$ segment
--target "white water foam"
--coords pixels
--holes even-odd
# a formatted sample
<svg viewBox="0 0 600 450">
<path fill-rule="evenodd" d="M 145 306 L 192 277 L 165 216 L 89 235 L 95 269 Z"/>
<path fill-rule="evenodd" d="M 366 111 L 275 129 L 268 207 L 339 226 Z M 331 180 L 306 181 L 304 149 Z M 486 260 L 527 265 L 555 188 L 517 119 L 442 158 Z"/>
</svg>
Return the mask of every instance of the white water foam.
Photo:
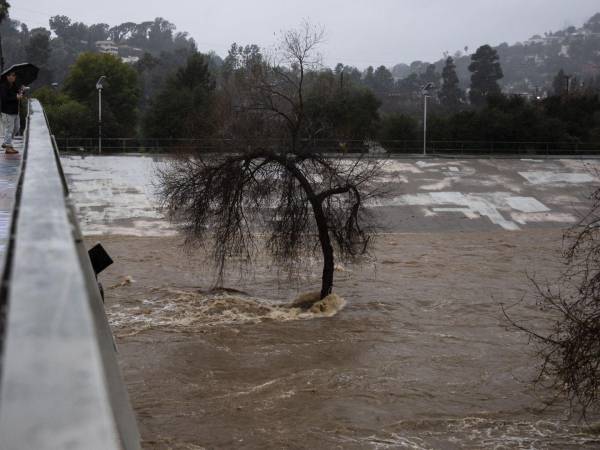
<svg viewBox="0 0 600 450">
<path fill-rule="evenodd" d="M 206 327 L 225 325 L 237 325 L 249 323 L 259 323 L 265 321 L 277 321 L 281 322 L 333 317 L 346 307 L 346 301 L 335 294 L 331 294 L 323 299 L 318 301 L 318 293 L 305 294 L 292 303 L 275 303 L 262 299 L 226 293 L 209 294 L 196 291 L 183 290 L 172 288 L 156 288 L 152 290 L 153 296 L 136 305 L 113 304 L 107 308 L 108 320 L 118 336 L 134 335 L 144 330 L 155 329 L 176 332 L 194 332 Z M 312 306 L 307 309 L 297 306 L 299 300 L 305 301 L 311 299 Z M 110 288 L 119 288 L 119 284 Z"/>
</svg>

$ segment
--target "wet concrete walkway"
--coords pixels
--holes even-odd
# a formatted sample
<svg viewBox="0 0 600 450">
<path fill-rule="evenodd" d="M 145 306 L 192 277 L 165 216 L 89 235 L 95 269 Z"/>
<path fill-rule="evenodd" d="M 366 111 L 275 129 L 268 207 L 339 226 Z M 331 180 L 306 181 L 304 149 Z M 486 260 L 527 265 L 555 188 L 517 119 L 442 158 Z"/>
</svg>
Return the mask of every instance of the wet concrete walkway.
<svg viewBox="0 0 600 450">
<path fill-rule="evenodd" d="M 20 172 L 23 150 L 23 141 L 20 137 L 13 141 L 14 146 L 19 152 L 19 154 L 6 154 L 4 151 L 0 152 L 0 265 L 4 266 L 6 244 L 7 244 L 9 237 L 12 212 L 14 204 L 16 188 Z"/>
</svg>

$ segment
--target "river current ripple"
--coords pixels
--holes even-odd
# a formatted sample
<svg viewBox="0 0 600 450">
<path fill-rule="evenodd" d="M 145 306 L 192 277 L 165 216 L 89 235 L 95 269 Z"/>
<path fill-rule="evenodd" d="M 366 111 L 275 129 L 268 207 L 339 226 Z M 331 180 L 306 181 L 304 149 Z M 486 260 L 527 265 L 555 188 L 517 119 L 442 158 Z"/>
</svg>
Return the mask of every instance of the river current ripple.
<svg viewBox="0 0 600 450">
<path fill-rule="evenodd" d="M 439 224 L 428 231 L 391 230 L 378 236 L 371 256 L 357 264 L 337 265 L 335 291 L 342 300 L 324 314 L 303 315 L 288 306 L 301 293 L 317 290 L 320 270 L 319 258 L 306 259 L 302 272 L 289 279 L 263 257 L 246 273 L 231 271 L 225 290 L 211 290 L 212 274 L 201 251 L 185 254 L 179 245 L 182 240 L 166 225 L 161 233 L 122 232 L 136 225 L 127 219 L 127 205 L 110 200 L 116 220 L 99 222 L 105 235 L 88 237 L 89 244 L 100 239 L 116 262 L 102 277 L 106 290 L 106 309 L 118 343 L 120 360 L 147 449 L 249 448 L 436 449 L 538 449 L 599 448 L 600 441 L 594 416 L 587 424 L 569 416 L 569 404 L 561 400 L 549 403 L 554 393 L 532 384 L 538 365 L 534 349 L 522 334 L 506 326 L 500 305 L 510 306 L 510 313 L 535 325 L 547 318 L 535 306 L 528 274 L 540 280 L 552 280 L 560 271 L 561 224 L 508 231 L 494 224 L 468 229 L 453 226 L 469 219 L 452 217 L 448 231 Z M 86 178 L 99 175 L 109 186 L 113 165 L 107 159 L 92 163 L 84 170 L 66 169 L 74 191 L 82 192 Z M 144 192 L 150 167 L 140 158 L 137 173 L 118 187 L 123 192 Z M 103 210 L 86 205 L 80 212 L 83 222 L 94 228 Z M 160 216 L 145 217 L 155 231 Z"/>
</svg>

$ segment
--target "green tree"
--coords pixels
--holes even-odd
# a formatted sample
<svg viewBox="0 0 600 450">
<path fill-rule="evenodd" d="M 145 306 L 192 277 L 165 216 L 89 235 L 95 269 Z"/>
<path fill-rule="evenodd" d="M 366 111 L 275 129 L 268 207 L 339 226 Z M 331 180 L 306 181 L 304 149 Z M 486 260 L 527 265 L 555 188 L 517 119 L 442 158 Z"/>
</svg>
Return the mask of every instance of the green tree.
<svg viewBox="0 0 600 450">
<path fill-rule="evenodd" d="M 464 93 L 459 86 L 459 80 L 456 71 L 456 67 L 452 57 L 448 57 L 442 72 L 442 86 L 439 92 L 439 99 L 442 105 L 450 111 L 454 111 L 458 109 L 464 99 Z"/>
<path fill-rule="evenodd" d="M 375 92 L 380 96 L 386 95 L 393 89 L 394 85 L 394 81 L 393 77 L 391 73 L 386 67 L 382 65 L 377 68 L 373 74 L 372 87 Z"/>
<path fill-rule="evenodd" d="M 44 28 L 36 28 L 32 30 L 31 29 L 29 41 L 25 49 L 28 61 L 38 66 L 46 66 L 50 55 L 50 32 Z"/>
<path fill-rule="evenodd" d="M 167 78 L 162 88 L 151 101 L 143 122 L 144 135 L 153 138 L 198 138 L 210 136 L 214 130 L 213 112 L 215 84 L 208 68 L 207 56 L 197 53 L 189 57 L 186 65 L 180 68 L 171 76 Z"/>
<path fill-rule="evenodd" d="M 177 69 L 186 65 L 189 57 L 197 52 L 194 48 L 180 47 L 170 52 L 162 52 L 159 56 L 154 56 L 148 52 L 144 53 L 137 63 L 133 65 L 138 74 L 142 91 L 140 98 L 140 109 L 145 112 L 152 98 L 161 90 L 167 78 L 173 74 Z"/>
<path fill-rule="evenodd" d="M 224 59 L 222 69 L 222 76 L 226 80 L 237 71 L 250 67 L 257 66 L 263 63 L 263 56 L 261 52 L 260 47 L 254 44 L 250 45 L 242 46 L 234 42 L 228 51 L 228 56 Z"/>
<path fill-rule="evenodd" d="M 95 136 L 97 132 L 97 119 L 89 107 L 70 98 L 67 94 L 45 86 L 35 91 L 34 96 L 40 101 L 44 108 L 46 114 L 53 134 L 59 138 L 84 137 Z"/>
<path fill-rule="evenodd" d="M 126 22 L 119 25 L 117 25 L 109 29 L 109 38 L 116 43 L 120 43 L 125 41 L 132 36 L 136 28 L 136 24 L 133 22 Z"/>
<path fill-rule="evenodd" d="M 583 27 L 595 33 L 600 33 L 600 13 L 597 13 L 589 19 Z"/>
<path fill-rule="evenodd" d="M 335 139 L 339 141 L 363 141 L 368 138 L 374 137 L 379 121 L 378 109 L 381 104 L 372 91 L 354 83 L 350 79 L 342 85 L 340 79 L 344 72 L 340 71 L 338 76 L 330 72 L 323 72 L 313 77 L 308 82 L 305 105 L 307 121 L 310 125 L 313 137 L 317 139 Z"/>
<path fill-rule="evenodd" d="M 69 17 L 62 15 L 58 15 L 56 16 L 52 16 L 49 20 L 49 24 L 52 31 L 59 37 L 64 39 L 68 37 L 68 31 L 71 25 L 71 20 Z"/>
<path fill-rule="evenodd" d="M 123 62 L 117 57 L 106 54 L 85 53 L 80 56 L 72 67 L 65 81 L 64 92 L 72 99 L 84 105 L 91 111 L 97 111 L 98 99 L 96 83 L 101 76 L 106 76 L 106 82 L 102 94 L 103 133 L 105 137 L 130 137 L 136 135 L 137 115 L 137 108 L 140 92 L 137 73 L 133 68 Z"/>
<path fill-rule="evenodd" d="M 343 69 L 344 85 L 350 83 L 354 85 L 359 85 L 361 82 L 362 73 L 355 67 L 346 65 Z"/>
<path fill-rule="evenodd" d="M 49 61 L 51 53 L 50 42 L 50 32 L 44 28 L 36 28 L 30 31 L 30 37 L 25 49 L 27 61 L 34 64 L 39 67 L 40 71 L 35 84 L 39 85 L 47 84 L 51 82 L 52 76 L 49 67 Z"/>
<path fill-rule="evenodd" d="M 554 78 L 552 83 L 554 95 L 559 96 L 563 95 L 568 93 L 568 89 L 569 81 L 570 77 L 566 75 L 562 68 Z"/>
<path fill-rule="evenodd" d="M 10 4 L 5 0 L 0 0 L 0 25 L 7 17 L 8 19 Z M 4 71 L 4 56 L 2 48 L 2 44 L 1 35 L 0 38 L 0 71 Z"/>
<path fill-rule="evenodd" d="M 481 106 L 485 105 L 486 100 L 489 95 L 502 93 L 498 81 L 503 78 L 503 74 L 498 55 L 496 51 L 488 45 L 483 45 L 477 49 L 476 53 L 471 56 L 471 63 L 468 68 L 471 73 L 471 89 L 469 95 L 471 103 L 476 106 Z"/>
<path fill-rule="evenodd" d="M 63 81 L 66 77 L 70 68 L 75 62 L 81 53 L 90 50 L 88 41 L 89 37 L 89 30 L 87 26 L 80 22 L 73 22 L 69 17 L 62 15 L 57 15 L 50 18 L 49 22 L 50 28 L 55 36 L 50 42 L 51 51 L 50 70 L 53 74 L 57 82 Z"/>
<path fill-rule="evenodd" d="M 148 40 L 149 50 L 159 53 L 162 51 L 169 51 L 173 49 L 173 33 L 175 29 L 175 25 L 160 17 L 154 20 L 148 31 Z"/>
<path fill-rule="evenodd" d="M 380 141 L 411 141 L 419 139 L 419 129 L 418 122 L 412 117 L 402 114 L 395 113 L 386 116 L 382 118 L 378 137 Z"/>
<path fill-rule="evenodd" d="M 363 76 L 363 82 L 365 86 L 371 89 L 374 89 L 374 82 L 375 84 L 374 75 L 374 69 L 372 66 L 368 66 Z"/>
<path fill-rule="evenodd" d="M 439 74 L 436 70 L 435 64 L 429 64 L 419 78 L 423 86 L 429 83 L 433 83 L 432 84 L 437 86 L 439 82 Z"/>
<path fill-rule="evenodd" d="M 109 35 L 109 31 L 110 25 L 103 23 L 94 24 L 89 26 L 88 31 L 88 46 L 91 47 L 95 46 L 95 41 L 103 41 L 108 39 Z"/>
</svg>

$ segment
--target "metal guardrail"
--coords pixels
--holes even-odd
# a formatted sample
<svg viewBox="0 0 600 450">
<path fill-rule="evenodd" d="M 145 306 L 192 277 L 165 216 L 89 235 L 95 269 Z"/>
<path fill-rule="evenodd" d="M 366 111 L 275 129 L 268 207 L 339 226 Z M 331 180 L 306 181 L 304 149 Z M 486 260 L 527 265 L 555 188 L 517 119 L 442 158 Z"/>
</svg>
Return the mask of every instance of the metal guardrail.
<svg viewBox="0 0 600 450">
<path fill-rule="evenodd" d="M 0 449 L 5 450 L 56 450 L 66 448 L 100 450 L 140 450 L 140 440 L 135 419 L 117 363 L 114 344 L 94 274 L 78 228 L 73 209 L 66 194 L 67 189 L 42 107 L 33 99 L 28 120 L 21 186 L 13 215 L 14 229 L 11 245 L 10 276 L 4 280 L 7 306 L 0 379 Z"/>
<path fill-rule="evenodd" d="M 538 155 L 542 156 L 565 155 L 600 155 L 600 142 L 595 143 L 537 141 L 482 141 L 460 140 L 427 140 L 427 154 L 474 155 Z M 103 138 L 102 151 L 112 153 L 137 152 L 165 152 L 194 149 L 209 152 L 240 149 L 255 145 L 282 146 L 282 140 L 253 140 L 235 141 L 208 139 L 149 139 L 127 138 Z M 379 141 L 318 139 L 310 141 L 309 147 L 324 153 L 362 153 L 421 154 L 423 150 L 423 140 L 387 140 Z M 60 150 L 67 152 L 98 152 L 98 138 L 59 138 L 55 140 Z"/>
</svg>

